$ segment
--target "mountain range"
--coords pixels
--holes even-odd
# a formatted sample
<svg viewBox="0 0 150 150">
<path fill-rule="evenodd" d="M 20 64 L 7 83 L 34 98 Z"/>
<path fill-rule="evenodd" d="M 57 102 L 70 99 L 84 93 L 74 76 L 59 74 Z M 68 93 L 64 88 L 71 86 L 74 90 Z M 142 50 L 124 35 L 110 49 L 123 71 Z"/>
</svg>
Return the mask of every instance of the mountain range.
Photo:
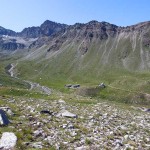
<svg viewBox="0 0 150 150">
<path fill-rule="evenodd" d="M 80 39 L 84 38 L 89 39 L 96 39 L 105 40 L 109 38 L 112 38 L 120 34 L 120 35 L 125 33 L 132 34 L 136 34 L 141 32 L 144 39 L 142 40 L 145 47 L 150 45 L 148 30 L 149 32 L 150 21 L 144 22 L 134 25 L 125 27 L 121 27 L 105 22 L 91 21 L 85 24 L 77 23 L 73 25 L 70 25 L 62 24 L 46 20 L 44 23 L 39 26 L 35 27 L 29 27 L 24 29 L 20 32 L 16 32 L 9 29 L 6 29 L 0 26 L 0 32 L 1 42 L 2 42 L 4 38 L 4 43 L 7 44 L 7 40 L 5 41 L 6 37 L 11 39 L 9 45 L 12 41 L 12 43 L 25 44 L 22 42 L 18 42 L 17 43 L 16 38 L 25 38 L 23 39 L 31 38 L 35 38 L 33 39 L 44 37 L 50 37 L 52 36 L 54 38 L 63 36 L 63 38 L 76 38 L 78 37 Z M 12 50 L 20 49 L 25 47 L 16 47 L 16 49 L 12 47 Z M 0 47 L 3 49 L 3 48 L 7 50 L 4 45 L 4 47 Z M 8 49 L 9 51 L 9 47 L 8 45 Z M 11 51 L 11 46 L 10 49 Z"/>
<path fill-rule="evenodd" d="M 44 23 L 37 27 L 29 27 L 24 29 L 20 32 L 16 32 L 11 30 L 0 27 L 0 52 L 2 57 L 4 53 L 9 56 L 11 56 L 11 60 L 12 59 L 17 57 L 20 67 L 20 74 L 27 77 L 31 75 L 32 76 L 37 76 L 37 73 L 30 70 L 29 72 L 24 70 L 29 69 L 31 65 L 27 66 L 23 63 L 28 64 L 29 62 L 33 62 L 35 70 L 39 70 L 43 69 L 42 72 L 55 78 L 57 73 L 58 77 L 61 73 L 61 78 L 64 76 L 71 79 L 75 76 L 83 76 L 86 74 L 90 76 L 90 79 L 94 77 L 97 78 L 105 71 L 119 70 L 123 70 L 131 72 L 138 71 L 138 72 L 145 71 L 149 71 L 150 67 L 150 21 L 140 23 L 130 26 L 125 27 L 121 27 L 116 25 L 105 22 L 91 21 L 87 23 L 77 23 L 73 25 L 69 25 L 57 23 L 48 20 L 44 22 Z M 36 65 L 40 63 L 40 66 Z"/>
</svg>

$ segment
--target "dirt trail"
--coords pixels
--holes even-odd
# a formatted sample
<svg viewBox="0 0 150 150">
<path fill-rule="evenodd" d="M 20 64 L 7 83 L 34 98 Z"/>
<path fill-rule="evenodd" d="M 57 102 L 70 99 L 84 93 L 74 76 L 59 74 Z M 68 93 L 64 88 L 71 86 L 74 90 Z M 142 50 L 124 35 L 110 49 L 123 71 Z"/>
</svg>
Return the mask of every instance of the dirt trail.
<svg viewBox="0 0 150 150">
<path fill-rule="evenodd" d="M 25 82 L 29 84 L 30 84 L 30 90 L 36 90 L 48 95 L 52 94 L 51 93 L 51 89 L 45 86 L 43 86 L 38 83 L 34 83 L 30 81 L 24 80 L 23 81 Z M 8 74 L 9 72 L 10 76 L 16 78 L 15 73 L 14 75 L 14 70 L 17 64 L 13 65 L 15 64 L 10 64 L 10 69 L 8 69 Z"/>
</svg>

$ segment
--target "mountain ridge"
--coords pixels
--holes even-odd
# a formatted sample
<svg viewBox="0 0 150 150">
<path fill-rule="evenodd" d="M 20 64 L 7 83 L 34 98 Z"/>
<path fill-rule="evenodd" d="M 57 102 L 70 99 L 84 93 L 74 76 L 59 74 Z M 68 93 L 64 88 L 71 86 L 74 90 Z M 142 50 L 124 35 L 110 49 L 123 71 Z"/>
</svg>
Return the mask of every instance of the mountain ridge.
<svg viewBox="0 0 150 150">
<path fill-rule="evenodd" d="M 121 28 L 125 28 L 138 26 L 142 25 L 141 26 L 143 25 L 150 24 L 150 21 L 146 21 L 137 23 L 132 25 L 124 26 L 120 26 L 113 24 L 112 24 L 108 22 L 102 21 L 100 22 L 96 20 L 92 20 L 86 23 L 76 23 L 72 25 L 69 25 L 61 23 L 54 22 L 54 21 L 47 20 L 45 21 L 39 26 L 34 26 L 26 27 L 19 32 L 13 31 L 15 30 L 8 29 L 4 27 L 0 26 L 0 35 L 12 35 L 10 36 L 18 35 L 22 35 L 22 32 L 27 29 L 37 28 L 37 29 L 47 24 L 51 24 L 55 25 L 55 24 L 66 27 L 70 26 L 74 26 L 79 24 L 82 25 L 89 24 L 97 22 L 98 23 L 104 23 L 114 25 Z M 5 31 L 2 31 L 3 30 Z"/>
<path fill-rule="evenodd" d="M 84 62 L 81 66 L 87 65 L 85 59 L 92 61 L 92 55 L 98 55 L 97 62 L 99 62 L 102 66 L 109 65 L 123 67 L 127 69 L 141 70 L 150 68 L 150 50 L 149 52 L 150 46 L 150 21 L 144 22 L 139 23 L 135 25 L 124 27 L 117 26 L 106 22 L 100 22 L 93 20 L 85 24 L 81 23 L 77 23 L 73 25 L 66 25 L 53 22 L 47 20 L 39 27 L 33 27 L 24 29 L 20 37 L 16 36 L 14 38 L 10 36 L 1 37 L 0 45 L 0 49 L 5 50 L 9 50 L 13 51 L 23 49 L 30 51 L 35 50 L 34 56 L 30 52 L 28 58 L 32 59 L 34 58 L 45 59 L 50 58 L 53 54 L 65 52 L 68 48 L 68 54 L 70 49 L 74 48 L 74 56 L 72 56 L 72 61 L 77 57 L 80 61 L 84 58 Z M 36 51 L 38 52 L 36 55 Z M 43 49 L 43 51 L 40 50 Z"/>
</svg>

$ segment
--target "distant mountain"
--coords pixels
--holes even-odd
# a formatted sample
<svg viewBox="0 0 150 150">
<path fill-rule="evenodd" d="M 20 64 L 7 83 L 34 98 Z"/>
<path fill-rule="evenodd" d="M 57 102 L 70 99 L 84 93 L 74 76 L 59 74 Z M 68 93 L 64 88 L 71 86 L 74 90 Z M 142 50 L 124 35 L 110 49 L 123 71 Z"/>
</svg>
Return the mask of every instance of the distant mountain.
<svg viewBox="0 0 150 150">
<path fill-rule="evenodd" d="M 145 70 L 150 69 L 150 21 L 141 23 L 134 25 L 125 27 L 121 27 L 105 22 L 91 21 L 85 24 L 77 23 L 74 25 L 69 26 L 64 29 L 54 33 L 50 36 L 42 37 L 39 38 L 31 44 L 31 48 L 35 47 L 38 48 L 43 47 L 41 46 L 46 45 L 47 52 L 51 52 L 46 55 L 50 57 L 53 53 L 57 52 L 59 59 L 55 58 L 57 61 L 62 60 L 61 56 L 65 58 L 67 65 L 72 64 L 73 61 L 76 66 L 80 61 L 80 67 L 85 69 L 84 64 L 87 68 L 93 65 L 93 68 L 102 68 L 102 66 L 117 67 L 133 70 Z M 60 61 L 58 68 L 61 68 L 61 63 Z M 70 55 L 69 59 L 67 55 Z M 40 55 L 35 57 L 41 57 Z M 69 61 L 72 60 L 72 62 Z"/>
<path fill-rule="evenodd" d="M 41 30 L 41 34 L 44 36 L 49 36 L 53 34 L 54 33 L 56 33 L 66 28 L 68 25 L 64 24 L 57 23 L 47 20 L 42 24 L 41 24 L 40 28 Z"/>
<path fill-rule="evenodd" d="M 29 27 L 24 29 L 20 32 L 17 33 L 17 32 L 7 29 L 0 27 L 0 49 L 5 50 L 9 50 L 13 51 L 19 49 L 29 48 L 30 44 L 36 40 L 36 38 L 42 37 L 45 36 L 50 36 L 55 33 L 58 32 L 67 27 L 67 25 L 54 22 L 47 20 L 40 26 L 38 27 Z"/>
<path fill-rule="evenodd" d="M 19 35 L 19 36 L 27 38 L 37 38 L 43 36 L 48 36 L 52 35 L 52 34 L 57 32 L 67 27 L 67 25 L 53 22 L 48 20 L 47 20 L 39 27 L 30 27 L 23 29 L 24 30 L 17 34 Z"/>
<path fill-rule="evenodd" d="M 77 65 L 81 58 L 90 62 L 94 65 L 92 57 L 94 58 L 94 62 L 102 66 L 106 65 L 109 66 L 114 66 L 137 70 L 150 69 L 150 21 L 145 22 L 130 26 L 125 27 L 121 27 L 105 22 L 91 21 L 84 24 L 78 23 L 69 26 L 64 24 L 61 24 L 46 20 L 41 26 L 37 27 L 30 27 L 25 29 L 19 33 L 15 33 L 15 32 L 1 27 L 0 34 L 1 35 L 0 42 L 0 50 L 8 50 L 31 49 L 41 49 L 44 45 L 45 49 L 44 48 L 43 52 L 34 53 L 33 52 L 34 56 L 30 54 L 30 59 L 34 58 L 35 56 L 40 58 L 42 56 L 49 56 L 56 52 L 61 53 L 63 50 L 64 56 L 67 51 L 68 55 L 70 53 L 70 49 L 73 50 L 74 55 L 70 55 L 70 59 Z M 83 64 L 80 66 L 84 66 Z"/>
<path fill-rule="evenodd" d="M 8 29 L 6 29 L 0 26 L 0 36 L 3 35 L 16 36 L 16 32 Z"/>
</svg>

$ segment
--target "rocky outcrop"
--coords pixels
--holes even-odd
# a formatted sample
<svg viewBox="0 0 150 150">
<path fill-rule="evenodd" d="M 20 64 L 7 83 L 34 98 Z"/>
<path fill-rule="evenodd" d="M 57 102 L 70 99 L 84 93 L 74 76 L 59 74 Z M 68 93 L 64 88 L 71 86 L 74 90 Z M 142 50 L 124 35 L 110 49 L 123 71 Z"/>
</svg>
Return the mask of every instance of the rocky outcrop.
<svg viewBox="0 0 150 150">
<path fill-rule="evenodd" d="M 0 36 L 3 35 L 16 36 L 16 32 L 8 29 L 6 29 L 0 26 Z"/>
<path fill-rule="evenodd" d="M 40 27 L 29 27 L 24 29 L 19 33 L 17 34 L 20 36 L 26 38 L 36 38 L 40 36 L 41 34 L 41 32 Z"/>
<path fill-rule="evenodd" d="M 8 50 L 13 51 L 19 49 L 24 49 L 25 45 L 21 43 L 9 42 L 7 43 L 0 43 L 0 48 L 3 50 Z"/>
<path fill-rule="evenodd" d="M 6 29 L 2 27 L 0 27 L 0 49 L 3 50 L 9 50 L 13 51 L 19 49 L 31 48 L 35 47 L 39 47 L 47 43 L 47 38 L 44 37 L 48 37 L 66 28 L 67 26 L 67 25 L 54 22 L 47 20 L 40 26 L 34 27 L 29 27 L 24 29 L 20 32 L 17 33 L 11 30 Z M 35 41 L 39 38 L 41 39 L 37 41 L 37 42 Z M 62 43 L 58 44 L 61 46 L 60 44 Z"/>
<path fill-rule="evenodd" d="M 66 24 L 62 24 L 54 22 L 47 20 L 42 24 L 41 24 L 40 28 L 41 30 L 41 34 L 44 36 L 49 36 L 53 34 L 54 33 L 56 33 L 62 30 L 63 29 L 64 29 L 68 26 Z"/>
<path fill-rule="evenodd" d="M 19 36 L 27 38 L 36 38 L 44 36 L 49 36 L 53 34 L 54 33 L 58 32 L 67 27 L 67 25 L 54 22 L 47 20 L 42 24 L 40 25 L 42 26 L 34 27 L 29 27 L 24 29 L 19 33 L 18 34 Z"/>
<path fill-rule="evenodd" d="M 122 67 L 129 70 L 145 70 L 150 68 L 150 50 L 149 52 L 150 44 L 150 22 L 145 22 L 130 26 L 125 27 L 121 27 L 105 22 L 91 21 L 85 24 L 77 23 L 73 25 L 68 26 L 66 25 L 53 22 L 46 20 L 41 26 L 37 27 L 33 27 L 24 29 L 21 33 L 18 33 L 18 36 L 22 36 L 23 38 L 19 40 L 14 38 L 7 40 L 4 36 L 0 42 L 0 49 L 4 50 L 33 49 L 35 50 L 41 48 L 43 51 L 36 53 L 37 57 L 41 57 L 46 56 L 42 59 L 48 58 L 52 56 L 57 53 L 58 54 L 67 50 L 71 50 L 74 51 L 73 57 L 72 55 L 73 64 L 78 64 L 77 58 L 79 60 L 83 59 L 82 64 L 86 65 L 87 61 L 84 60 L 90 52 L 90 56 L 86 59 L 92 58 L 90 59 L 95 58 L 94 62 L 98 61 L 99 66 L 109 65 L 108 66 Z M 27 55 L 32 59 L 35 54 Z M 92 57 L 91 55 L 96 55 Z"/>
</svg>

